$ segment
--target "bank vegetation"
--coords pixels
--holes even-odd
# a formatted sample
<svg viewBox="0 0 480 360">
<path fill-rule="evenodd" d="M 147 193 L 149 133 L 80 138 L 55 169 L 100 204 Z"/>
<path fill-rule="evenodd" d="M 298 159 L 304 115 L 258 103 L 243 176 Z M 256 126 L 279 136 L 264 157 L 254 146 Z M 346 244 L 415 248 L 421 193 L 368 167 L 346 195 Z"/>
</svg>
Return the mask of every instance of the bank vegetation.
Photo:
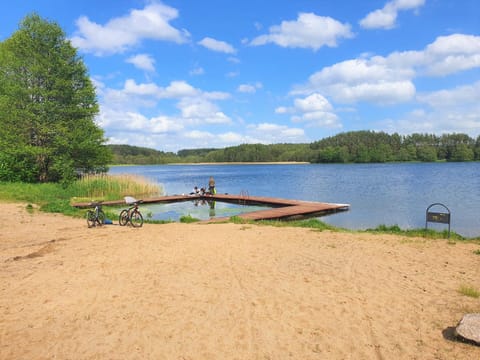
<svg viewBox="0 0 480 360">
<path fill-rule="evenodd" d="M 409 135 L 389 134 L 384 132 L 364 131 L 346 132 L 310 143 L 292 144 L 246 144 L 218 149 L 210 148 L 181 150 L 176 153 L 159 151 L 147 148 L 125 145 L 111 145 L 107 146 L 113 152 L 113 164 L 136 164 L 140 165 L 155 164 L 184 163 L 220 163 L 231 162 L 235 163 L 256 162 L 298 162 L 321 163 L 374 163 L 397 162 L 429 162 L 444 161 L 455 162 L 480 160 L 480 136 L 475 139 L 465 134 L 445 134 L 440 136 L 432 134 L 413 134 Z"/>
</svg>

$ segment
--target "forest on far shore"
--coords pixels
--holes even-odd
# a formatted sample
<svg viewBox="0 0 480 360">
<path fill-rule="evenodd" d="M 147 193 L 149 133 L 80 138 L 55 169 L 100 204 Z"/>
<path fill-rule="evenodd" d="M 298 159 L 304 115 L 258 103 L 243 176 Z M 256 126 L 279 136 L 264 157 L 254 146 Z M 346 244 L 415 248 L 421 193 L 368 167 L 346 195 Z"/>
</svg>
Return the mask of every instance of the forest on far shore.
<svg viewBox="0 0 480 360">
<path fill-rule="evenodd" d="M 389 134 L 384 132 L 364 131 L 346 132 L 311 143 L 293 144 L 289 143 L 277 144 L 245 144 L 223 148 L 184 149 L 175 153 L 128 145 L 108 145 L 113 154 L 113 165 L 127 164 L 148 165 L 152 164 L 220 162 L 298 162 L 321 163 L 375 163 L 416 161 L 421 162 L 450 161 L 454 162 L 463 161 L 480 161 L 480 136 L 474 139 L 465 134 L 446 134 L 439 136 L 431 134 L 413 134 L 409 135 Z"/>
</svg>

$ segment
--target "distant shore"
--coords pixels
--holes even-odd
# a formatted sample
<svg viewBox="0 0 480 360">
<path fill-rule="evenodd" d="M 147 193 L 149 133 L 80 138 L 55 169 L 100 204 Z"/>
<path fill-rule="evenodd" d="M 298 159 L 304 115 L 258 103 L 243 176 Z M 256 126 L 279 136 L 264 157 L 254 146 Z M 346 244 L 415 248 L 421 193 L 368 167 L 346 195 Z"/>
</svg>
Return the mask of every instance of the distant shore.
<svg viewBox="0 0 480 360">
<path fill-rule="evenodd" d="M 113 167 L 117 167 L 126 166 L 124 167 L 133 166 L 161 166 L 172 165 L 176 166 L 183 165 L 303 165 L 310 164 L 310 162 L 298 162 L 287 161 L 283 162 L 211 162 L 189 163 L 178 163 L 156 164 L 112 164 L 108 166 Z"/>
</svg>

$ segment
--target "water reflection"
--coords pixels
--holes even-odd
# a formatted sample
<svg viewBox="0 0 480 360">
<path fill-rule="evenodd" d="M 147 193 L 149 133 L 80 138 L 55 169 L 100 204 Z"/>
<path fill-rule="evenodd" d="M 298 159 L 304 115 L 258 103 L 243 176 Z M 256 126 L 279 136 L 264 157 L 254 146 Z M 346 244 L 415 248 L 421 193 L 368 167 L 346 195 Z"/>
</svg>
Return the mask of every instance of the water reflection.
<svg viewBox="0 0 480 360">
<path fill-rule="evenodd" d="M 265 207 L 255 206 L 248 206 L 221 202 L 208 200 L 196 199 L 191 201 L 181 202 L 166 204 L 152 204 L 144 205 L 142 209 L 152 220 L 176 221 L 178 222 L 182 216 L 189 216 L 201 220 L 207 220 L 211 218 L 226 217 L 232 217 L 243 213 L 265 209 Z"/>
</svg>

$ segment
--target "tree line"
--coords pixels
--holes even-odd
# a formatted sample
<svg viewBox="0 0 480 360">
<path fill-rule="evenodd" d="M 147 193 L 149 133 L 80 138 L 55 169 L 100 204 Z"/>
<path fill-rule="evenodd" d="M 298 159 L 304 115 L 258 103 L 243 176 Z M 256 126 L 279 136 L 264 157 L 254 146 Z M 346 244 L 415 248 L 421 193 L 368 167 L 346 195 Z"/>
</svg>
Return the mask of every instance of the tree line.
<svg viewBox="0 0 480 360">
<path fill-rule="evenodd" d="M 480 160 L 480 136 L 474 139 L 465 134 L 446 134 L 439 136 L 431 134 L 413 134 L 409 135 L 389 134 L 384 132 L 364 131 L 344 132 L 309 144 L 246 144 L 218 149 L 197 149 L 181 150 L 177 153 L 159 151 L 151 149 L 125 145 L 108 145 L 112 152 L 115 164 L 150 164 L 218 162 L 293 162 L 326 163 L 375 163 L 417 161 L 423 162 L 446 161 L 471 161 Z"/>
</svg>

